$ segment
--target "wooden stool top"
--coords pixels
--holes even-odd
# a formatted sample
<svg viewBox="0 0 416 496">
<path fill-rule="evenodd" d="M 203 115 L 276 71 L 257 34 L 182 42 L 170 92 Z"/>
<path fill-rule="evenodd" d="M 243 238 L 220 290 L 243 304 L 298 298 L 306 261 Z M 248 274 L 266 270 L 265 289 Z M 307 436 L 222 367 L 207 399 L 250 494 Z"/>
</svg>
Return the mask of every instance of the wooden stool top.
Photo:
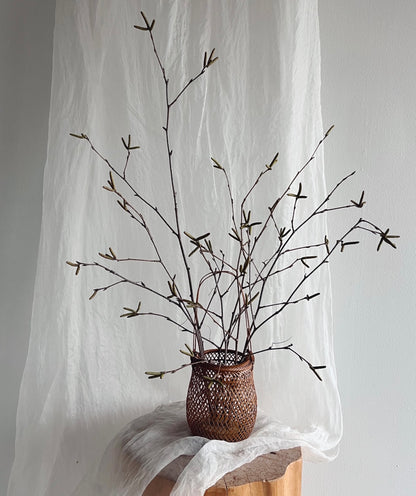
<svg viewBox="0 0 416 496">
<path fill-rule="evenodd" d="M 213 486 L 205 492 L 205 496 L 301 496 L 301 484 L 302 464 L 301 449 L 297 447 L 263 455 L 231 472 L 226 474 Z M 142 496 L 168 496 L 178 476 L 192 457 L 186 456 L 181 456 L 165 468 L 151 483 Z"/>
</svg>

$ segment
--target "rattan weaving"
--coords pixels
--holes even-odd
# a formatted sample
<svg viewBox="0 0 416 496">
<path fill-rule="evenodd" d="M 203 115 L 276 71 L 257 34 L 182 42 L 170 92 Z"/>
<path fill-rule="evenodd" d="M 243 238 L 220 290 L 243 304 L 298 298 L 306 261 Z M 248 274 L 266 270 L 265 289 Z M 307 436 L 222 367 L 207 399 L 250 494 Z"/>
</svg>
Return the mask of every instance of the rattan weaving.
<svg viewBox="0 0 416 496">
<path fill-rule="evenodd" d="M 186 406 L 188 424 L 193 434 L 211 439 L 216 439 L 234 442 L 246 439 L 251 433 L 255 423 L 257 412 L 257 400 L 253 376 L 254 356 L 249 356 L 244 359 L 238 354 L 241 363 L 228 365 L 225 359 L 225 352 L 220 350 L 208 350 L 203 358 L 210 362 L 193 363 L 191 379 L 188 390 Z"/>
</svg>

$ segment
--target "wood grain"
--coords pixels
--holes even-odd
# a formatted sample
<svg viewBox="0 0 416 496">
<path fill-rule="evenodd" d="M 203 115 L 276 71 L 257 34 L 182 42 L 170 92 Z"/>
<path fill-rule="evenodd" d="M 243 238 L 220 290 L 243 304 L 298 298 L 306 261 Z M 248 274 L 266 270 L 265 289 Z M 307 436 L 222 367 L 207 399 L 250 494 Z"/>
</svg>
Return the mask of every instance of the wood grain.
<svg viewBox="0 0 416 496">
<path fill-rule="evenodd" d="M 205 492 L 205 496 L 301 496 L 302 460 L 300 448 L 293 448 L 260 456 L 250 463 L 246 464 L 231 472 L 226 474 L 213 486 Z M 183 468 L 189 461 L 191 457 L 179 457 L 155 478 L 145 491 L 143 496 L 169 496 L 178 475 Z"/>
</svg>

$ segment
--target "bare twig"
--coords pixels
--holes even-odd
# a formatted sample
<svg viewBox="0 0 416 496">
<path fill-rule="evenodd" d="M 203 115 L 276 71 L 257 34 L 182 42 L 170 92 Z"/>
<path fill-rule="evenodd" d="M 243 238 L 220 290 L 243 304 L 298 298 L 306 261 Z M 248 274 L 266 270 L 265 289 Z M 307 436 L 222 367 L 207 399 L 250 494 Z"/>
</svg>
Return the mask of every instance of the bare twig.
<svg viewBox="0 0 416 496">
<path fill-rule="evenodd" d="M 337 249 L 341 252 L 360 242 L 352 237 L 353 232 L 363 231 L 378 237 L 377 251 L 385 244 L 396 248 L 394 240 L 397 236 L 371 222 L 361 218 L 351 225 L 338 240 L 330 244 L 327 235 L 322 242 L 302 243 L 296 240 L 301 230 L 315 218 L 323 214 L 364 207 L 364 190 L 359 199 L 331 207 L 329 203 L 337 190 L 356 172 L 350 173 L 341 179 L 320 202 L 301 219 L 298 207 L 301 200 L 307 200 L 301 180 L 305 170 L 312 165 L 318 151 L 334 126 L 330 127 L 314 149 L 308 160 L 301 166 L 269 207 L 267 214 L 258 219 L 255 201 L 249 210 L 247 203 L 266 174 L 271 171 L 278 158 L 278 153 L 257 175 L 244 194 L 233 191 L 230 178 L 225 168 L 211 156 L 212 165 L 224 174 L 230 208 L 229 218 L 230 226 L 229 235 L 235 242 L 227 256 L 213 245 L 210 233 L 205 226 L 199 226 L 201 234 L 196 236 L 184 231 L 182 207 L 178 193 L 173 147 L 171 143 L 171 126 L 173 110 L 189 89 L 217 59 L 213 49 L 209 54 L 205 52 L 200 70 L 180 86 L 180 90 L 172 96 L 168 74 L 158 51 L 153 33 L 155 21 L 149 21 L 142 11 L 143 24 L 134 27 L 148 33 L 153 51 L 164 85 L 164 117 L 163 128 L 172 212 L 169 217 L 160 211 L 157 204 L 148 201 L 126 177 L 132 152 L 140 147 L 132 145 L 131 136 L 121 139 L 127 155 L 123 167 L 117 168 L 98 150 L 86 134 L 71 134 L 76 138 L 86 141 L 92 150 L 109 168 L 109 179 L 103 188 L 116 195 L 117 203 L 145 232 L 155 254 L 153 258 L 133 257 L 118 257 L 111 247 L 99 256 L 113 264 L 125 262 L 155 263 L 167 277 L 169 291 L 167 295 L 142 281 L 135 281 L 106 265 L 96 262 L 66 262 L 75 269 L 76 276 L 83 267 L 96 267 L 113 275 L 117 279 L 108 285 L 94 289 L 90 299 L 102 292 L 121 284 L 130 284 L 181 310 L 185 323 L 160 311 L 141 311 L 141 302 L 134 308 L 124 307 L 123 317 L 130 318 L 147 316 L 161 318 L 175 325 L 180 331 L 190 333 L 193 338 L 193 346 L 181 351 L 193 360 L 175 369 L 156 372 L 145 372 L 151 378 L 159 378 L 187 367 L 206 361 L 204 346 L 208 343 L 225 354 L 224 363 L 237 363 L 241 356 L 277 350 L 289 351 L 306 363 L 318 379 L 323 380 L 317 371 L 326 365 L 315 366 L 293 348 L 293 344 L 273 343 L 268 348 L 252 351 L 253 336 L 270 321 L 277 318 L 286 307 L 319 297 L 319 290 L 299 297 L 300 291 L 309 279 L 327 263 Z M 167 232 L 174 237 L 181 261 L 178 268 L 178 280 L 164 257 L 162 243 L 156 238 L 139 208 L 135 207 L 129 199 L 130 195 L 150 209 L 150 217 L 159 219 Z M 286 295 L 280 295 L 267 301 L 268 289 L 282 273 L 294 269 L 297 278 Z M 219 344 L 203 335 L 203 327 L 207 327 L 207 321 L 220 329 L 222 334 Z M 282 225 L 277 215 L 278 205 L 293 200 L 290 218 Z M 201 257 L 206 271 L 202 276 L 195 274 L 188 258 L 194 254 Z M 255 260 L 261 244 L 270 249 L 261 260 Z M 113 178 L 121 181 L 127 188 L 126 195 L 120 192 Z M 185 241 L 189 241 L 192 247 L 189 255 L 185 250 Z M 294 260 L 288 261 L 286 257 L 292 253 Z M 301 263 L 303 271 L 296 270 Z"/>
<path fill-rule="evenodd" d="M 263 353 L 269 351 L 284 350 L 289 351 L 296 355 L 300 360 L 304 362 L 308 365 L 310 369 L 321 382 L 322 379 L 317 370 L 325 369 L 326 367 L 325 365 L 313 366 L 312 363 L 293 349 L 293 344 L 282 346 L 277 346 L 276 347 L 274 343 L 269 347 L 252 353 L 253 355 Z"/>
</svg>

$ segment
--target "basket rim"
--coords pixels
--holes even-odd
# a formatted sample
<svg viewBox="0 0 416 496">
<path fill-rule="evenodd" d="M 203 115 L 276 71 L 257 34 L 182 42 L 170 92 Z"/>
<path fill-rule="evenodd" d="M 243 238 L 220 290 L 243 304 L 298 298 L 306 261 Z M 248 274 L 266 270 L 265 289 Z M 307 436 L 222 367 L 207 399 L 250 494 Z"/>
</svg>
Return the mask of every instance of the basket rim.
<svg viewBox="0 0 416 496">
<path fill-rule="evenodd" d="M 198 366 L 203 367 L 210 370 L 216 370 L 220 369 L 222 371 L 233 372 L 240 371 L 248 369 L 253 368 L 254 362 L 254 356 L 251 352 L 245 356 L 243 361 L 237 364 L 227 365 L 216 363 L 205 362 L 203 361 L 199 362 L 198 355 L 197 353 L 195 357 L 191 357 L 191 362 Z M 205 351 L 205 355 L 209 355 L 209 354 L 225 352 L 225 349 L 210 349 Z M 236 352 L 242 357 L 242 352 Z M 231 352 L 235 352 L 235 350 L 231 350 Z"/>
</svg>

